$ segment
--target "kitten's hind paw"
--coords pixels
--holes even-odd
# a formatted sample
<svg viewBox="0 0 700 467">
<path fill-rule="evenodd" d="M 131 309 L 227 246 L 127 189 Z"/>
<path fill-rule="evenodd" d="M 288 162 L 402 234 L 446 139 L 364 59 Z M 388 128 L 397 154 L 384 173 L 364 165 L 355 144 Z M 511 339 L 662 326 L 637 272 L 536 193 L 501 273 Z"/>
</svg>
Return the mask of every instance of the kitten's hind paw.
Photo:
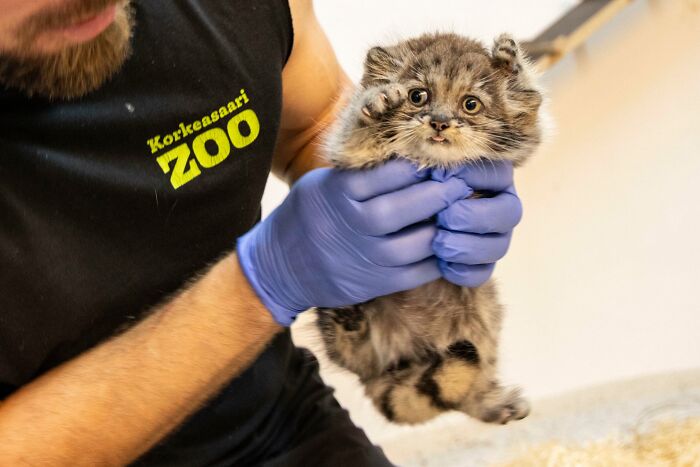
<svg viewBox="0 0 700 467">
<path fill-rule="evenodd" d="M 319 308 L 317 309 L 322 329 L 328 330 L 331 322 L 335 323 L 343 331 L 347 333 L 357 333 L 364 334 L 367 330 L 367 324 L 366 317 L 360 305 L 355 305 L 338 308 Z"/>
<path fill-rule="evenodd" d="M 502 406 L 499 410 L 492 413 L 494 415 L 493 419 L 483 420 L 490 423 L 505 424 L 511 421 L 524 419 L 530 413 L 530 405 L 528 401 L 521 397 L 517 397 Z"/>
<path fill-rule="evenodd" d="M 402 105 L 407 100 L 407 91 L 402 85 L 395 83 L 369 88 L 361 95 L 361 110 L 360 119 L 366 123 L 371 123 L 379 119 L 384 115 Z"/>
<path fill-rule="evenodd" d="M 511 421 L 520 420 L 526 417 L 530 412 L 530 405 L 528 401 L 521 396 L 521 391 L 517 388 L 513 388 L 505 389 L 501 387 L 497 387 L 485 394 L 476 395 L 468 398 L 462 410 L 474 417 L 487 423 L 502 424 L 506 424 Z"/>
</svg>

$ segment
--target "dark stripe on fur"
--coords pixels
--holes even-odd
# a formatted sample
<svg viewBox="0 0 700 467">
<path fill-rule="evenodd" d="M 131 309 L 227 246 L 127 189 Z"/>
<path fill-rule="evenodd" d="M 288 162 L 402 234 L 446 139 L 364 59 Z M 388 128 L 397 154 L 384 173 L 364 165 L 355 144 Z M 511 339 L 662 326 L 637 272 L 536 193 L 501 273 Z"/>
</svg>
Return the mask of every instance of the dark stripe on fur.
<svg viewBox="0 0 700 467">
<path fill-rule="evenodd" d="M 351 307 L 339 308 L 332 309 L 326 308 L 318 309 L 321 314 L 329 316 L 337 323 L 342 326 L 345 331 L 356 331 L 360 330 L 360 324 L 364 319 L 364 313 L 362 309 L 358 304 Z"/>
<path fill-rule="evenodd" d="M 454 405 L 447 402 L 441 397 L 440 388 L 434 379 L 434 375 L 442 364 L 442 359 L 439 359 L 432 364 L 423 374 L 415 387 L 418 392 L 429 397 L 433 406 L 442 410 L 450 410 L 454 408 Z"/>
<path fill-rule="evenodd" d="M 392 373 L 400 372 L 407 369 L 409 369 L 412 363 L 409 359 L 402 358 L 388 366 L 386 370 L 387 372 Z"/>
<path fill-rule="evenodd" d="M 385 417 L 390 421 L 395 421 L 395 413 L 391 404 L 391 394 L 394 387 L 391 386 L 385 390 L 381 397 L 380 410 Z"/>
<path fill-rule="evenodd" d="M 459 341 L 449 346 L 448 351 L 449 355 L 459 358 L 471 364 L 478 365 L 480 362 L 480 358 L 477 349 L 470 341 L 464 340 L 463 341 Z"/>
</svg>

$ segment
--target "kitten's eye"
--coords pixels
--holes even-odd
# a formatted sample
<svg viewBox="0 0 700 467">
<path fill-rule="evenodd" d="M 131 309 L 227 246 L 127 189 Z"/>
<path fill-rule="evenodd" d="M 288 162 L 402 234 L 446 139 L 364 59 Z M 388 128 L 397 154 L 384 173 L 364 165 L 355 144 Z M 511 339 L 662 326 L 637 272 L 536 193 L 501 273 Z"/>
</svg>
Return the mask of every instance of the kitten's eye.
<svg viewBox="0 0 700 467">
<path fill-rule="evenodd" d="M 409 91 L 409 98 L 412 104 L 416 106 L 422 106 L 426 104 L 429 98 L 429 92 L 425 89 L 413 89 Z"/>
<path fill-rule="evenodd" d="M 482 109 L 483 105 L 478 98 L 472 96 L 468 96 L 463 103 L 463 107 L 466 113 L 471 114 L 476 114 Z"/>
</svg>

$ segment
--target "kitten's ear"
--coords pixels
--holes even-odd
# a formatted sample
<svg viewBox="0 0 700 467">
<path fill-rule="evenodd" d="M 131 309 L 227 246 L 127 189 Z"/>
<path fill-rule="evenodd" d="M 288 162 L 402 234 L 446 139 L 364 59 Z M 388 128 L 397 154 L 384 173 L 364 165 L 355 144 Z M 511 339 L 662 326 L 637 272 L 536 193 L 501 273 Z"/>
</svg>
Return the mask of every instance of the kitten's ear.
<svg viewBox="0 0 700 467">
<path fill-rule="evenodd" d="M 517 42 L 509 34 L 502 34 L 495 39 L 492 51 L 492 62 L 494 67 L 501 72 L 506 74 L 509 84 L 506 96 L 512 112 L 517 115 L 536 115 L 542 101 L 542 96 L 538 89 L 534 72 L 528 59 Z"/>
<path fill-rule="evenodd" d="M 382 81 L 386 81 L 396 74 L 397 69 L 401 66 L 401 61 L 394 55 L 390 49 L 379 47 L 374 47 L 368 51 L 365 61 L 365 72 L 362 80 L 363 84 L 378 80 Z"/>
<path fill-rule="evenodd" d="M 514 74 L 518 74 L 524 67 L 526 60 L 518 43 L 508 34 L 502 34 L 494 40 L 491 56 L 493 65 L 498 69 Z"/>
</svg>

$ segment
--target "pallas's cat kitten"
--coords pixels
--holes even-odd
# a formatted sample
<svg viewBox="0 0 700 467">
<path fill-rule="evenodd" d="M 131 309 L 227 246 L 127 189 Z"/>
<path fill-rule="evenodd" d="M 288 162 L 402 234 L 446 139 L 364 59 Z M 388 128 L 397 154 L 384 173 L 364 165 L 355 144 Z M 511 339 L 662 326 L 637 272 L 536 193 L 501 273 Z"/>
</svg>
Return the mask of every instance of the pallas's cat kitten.
<svg viewBox="0 0 700 467">
<path fill-rule="evenodd" d="M 335 166 L 346 169 L 364 168 L 379 164 L 398 154 L 424 167 L 448 168 L 476 160 L 488 171 L 488 160 L 508 160 L 517 165 L 525 161 L 538 145 L 540 138 L 538 111 L 543 99 L 533 80 L 529 65 L 516 42 L 506 34 L 498 37 L 490 51 L 477 41 L 452 34 L 430 34 L 398 43 L 390 47 L 374 47 L 367 54 L 363 80 L 326 140 L 327 156 Z M 476 288 L 464 288 L 441 279 L 415 289 L 378 298 L 356 306 L 332 309 L 319 309 L 317 322 L 328 354 L 332 361 L 357 374 L 375 405 L 387 419 L 399 423 L 421 423 L 449 410 L 459 410 L 485 422 L 502 423 L 526 417 L 530 407 L 516 388 L 504 388 L 497 379 L 498 338 L 503 314 L 492 281 Z"/>
</svg>

